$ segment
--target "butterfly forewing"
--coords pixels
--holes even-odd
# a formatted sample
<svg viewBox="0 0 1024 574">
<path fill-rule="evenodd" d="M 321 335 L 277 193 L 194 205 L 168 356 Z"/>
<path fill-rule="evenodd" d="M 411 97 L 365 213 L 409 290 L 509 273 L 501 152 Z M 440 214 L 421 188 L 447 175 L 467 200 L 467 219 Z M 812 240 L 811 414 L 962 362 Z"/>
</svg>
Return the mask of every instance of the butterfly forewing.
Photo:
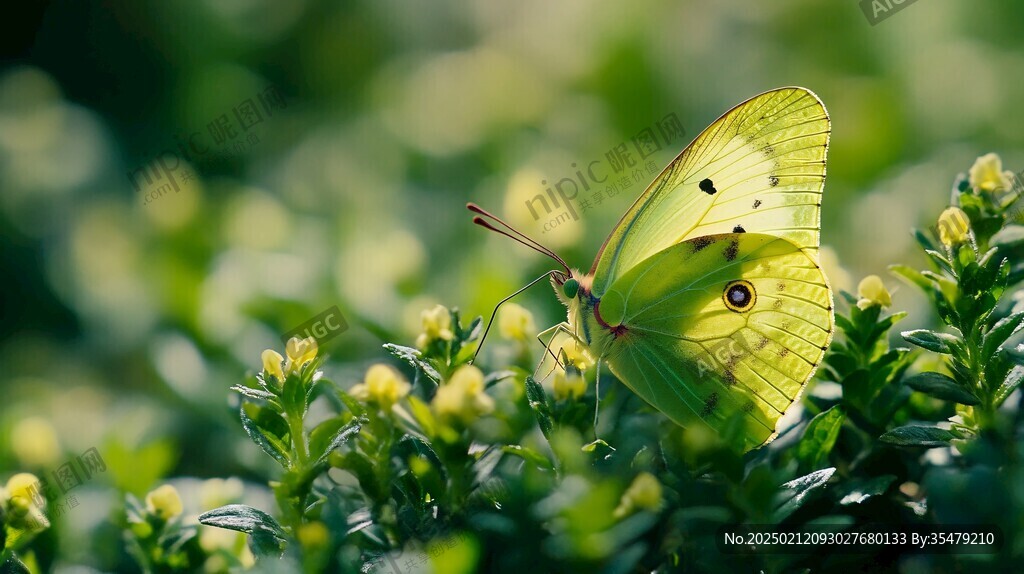
<svg viewBox="0 0 1024 574">
<path fill-rule="evenodd" d="M 759 95 L 732 109 L 701 133 L 654 181 L 622 218 L 606 241 L 591 270 L 594 276 L 593 293 L 599 297 L 620 277 L 645 259 L 680 241 L 713 234 L 737 231 L 762 232 L 784 238 L 814 256 L 819 242 L 820 208 L 830 124 L 826 109 L 814 94 L 804 88 L 783 88 Z"/>
</svg>

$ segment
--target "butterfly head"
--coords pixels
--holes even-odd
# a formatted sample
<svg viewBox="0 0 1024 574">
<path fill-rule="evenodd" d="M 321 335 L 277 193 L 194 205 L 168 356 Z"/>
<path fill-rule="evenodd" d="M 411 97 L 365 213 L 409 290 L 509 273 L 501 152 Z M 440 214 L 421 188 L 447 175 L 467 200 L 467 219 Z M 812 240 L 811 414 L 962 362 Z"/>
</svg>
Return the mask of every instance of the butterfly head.
<svg viewBox="0 0 1024 574">
<path fill-rule="evenodd" d="M 578 281 L 574 278 L 570 277 L 562 285 L 562 291 L 566 298 L 570 299 L 574 299 L 578 293 L 580 285 Z"/>
</svg>

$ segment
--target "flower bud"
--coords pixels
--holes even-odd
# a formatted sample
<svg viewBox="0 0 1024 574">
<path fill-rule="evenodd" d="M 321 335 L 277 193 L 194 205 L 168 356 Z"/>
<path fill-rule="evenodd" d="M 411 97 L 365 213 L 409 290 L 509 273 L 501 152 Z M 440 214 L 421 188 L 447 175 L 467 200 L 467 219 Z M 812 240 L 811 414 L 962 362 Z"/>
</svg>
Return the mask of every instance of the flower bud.
<svg viewBox="0 0 1024 574">
<path fill-rule="evenodd" d="M 263 369 L 266 374 L 274 376 L 279 381 L 283 381 L 285 377 L 282 368 L 283 357 L 275 351 L 270 349 L 267 349 L 262 352 L 261 357 L 263 365 Z"/>
<path fill-rule="evenodd" d="M 891 296 L 885 287 L 880 277 L 876 275 L 869 275 L 862 279 L 858 286 L 858 295 L 859 299 L 857 303 L 858 307 L 863 310 L 875 305 L 879 305 L 883 307 L 889 307 L 892 303 Z"/>
<path fill-rule="evenodd" d="M 168 520 L 181 514 L 183 510 L 182 502 L 179 494 L 175 487 L 169 484 L 165 484 L 147 494 L 145 500 L 147 509 L 151 513 L 165 520 Z"/>
</svg>

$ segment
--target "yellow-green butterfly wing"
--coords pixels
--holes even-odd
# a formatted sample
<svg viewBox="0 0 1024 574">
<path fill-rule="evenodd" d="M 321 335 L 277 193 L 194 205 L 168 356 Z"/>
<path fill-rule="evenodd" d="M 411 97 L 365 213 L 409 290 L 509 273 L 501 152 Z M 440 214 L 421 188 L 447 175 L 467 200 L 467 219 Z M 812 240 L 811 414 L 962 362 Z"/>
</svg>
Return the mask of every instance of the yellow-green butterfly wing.
<svg viewBox="0 0 1024 574">
<path fill-rule="evenodd" d="M 804 88 L 784 88 L 764 93 L 733 108 L 701 133 L 655 180 L 620 220 L 600 251 L 588 276 L 568 280 L 569 325 L 595 356 L 606 362 L 619 379 L 641 397 L 682 426 L 705 424 L 720 432 L 735 419 L 743 425 L 745 446 L 757 446 L 774 438 L 779 418 L 798 397 L 821 360 L 834 331 L 832 293 L 818 263 L 820 211 L 830 124 L 826 109 L 815 95 Z"/>
<path fill-rule="evenodd" d="M 592 292 L 599 298 L 611 284 L 630 269 L 648 257 L 683 240 L 719 233 L 728 233 L 738 226 L 748 232 L 766 233 L 784 238 L 810 253 L 816 251 L 819 243 L 821 198 L 825 174 L 825 161 L 830 131 L 830 120 L 822 102 L 809 90 L 794 87 L 773 90 L 754 97 L 732 109 L 713 123 L 688 145 L 651 184 L 620 220 L 599 253 L 590 272 L 593 277 Z"/>
<path fill-rule="evenodd" d="M 760 445 L 774 437 L 779 418 L 798 397 L 823 355 L 833 333 L 832 295 L 818 264 L 804 251 L 788 240 L 765 234 L 737 233 L 706 236 L 671 246 L 642 261 L 611 285 L 600 301 L 597 316 L 617 328 L 604 337 L 596 320 L 586 327 L 595 333 L 592 346 L 625 385 L 680 425 L 705 424 L 720 432 L 735 419 L 740 419 L 747 448 Z"/>
</svg>

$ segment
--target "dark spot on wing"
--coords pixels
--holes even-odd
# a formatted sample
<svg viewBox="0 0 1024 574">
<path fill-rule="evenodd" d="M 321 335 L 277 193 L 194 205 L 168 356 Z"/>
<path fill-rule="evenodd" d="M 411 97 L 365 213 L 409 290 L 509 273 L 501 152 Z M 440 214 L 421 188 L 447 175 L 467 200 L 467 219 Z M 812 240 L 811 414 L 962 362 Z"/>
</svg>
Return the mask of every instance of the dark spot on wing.
<svg viewBox="0 0 1024 574">
<path fill-rule="evenodd" d="M 732 370 L 728 369 L 725 372 L 725 376 L 724 380 L 728 387 L 734 386 L 737 382 L 735 375 Z"/>
<path fill-rule="evenodd" d="M 714 195 L 717 191 L 713 184 L 712 180 L 706 178 L 699 182 L 699 188 L 706 193 L 710 195 Z"/>
<path fill-rule="evenodd" d="M 742 409 L 744 413 L 750 413 L 754 411 L 755 407 L 753 400 L 749 402 L 745 403 L 742 408 Z"/>
<path fill-rule="evenodd" d="M 745 233 L 745 229 L 740 225 L 736 225 L 733 229 L 733 233 Z"/>
<path fill-rule="evenodd" d="M 757 209 L 762 203 L 761 200 L 757 199 L 755 199 L 755 200 L 752 207 L 753 209 Z"/>
<path fill-rule="evenodd" d="M 762 150 L 766 157 L 771 157 L 774 152 L 775 152 L 774 147 L 770 145 L 766 145 Z"/>
<path fill-rule="evenodd" d="M 694 253 L 702 250 L 715 242 L 712 238 L 704 236 L 705 237 L 699 237 L 693 240 L 692 241 L 693 249 Z"/>
<path fill-rule="evenodd" d="M 762 336 L 761 340 L 756 344 L 756 348 L 757 350 L 761 350 L 765 348 L 769 343 L 769 339 L 766 337 Z"/>
<path fill-rule="evenodd" d="M 738 253 L 738 241 L 733 240 L 725 250 L 724 253 L 725 258 L 729 261 L 733 261 L 736 257 Z"/>
<path fill-rule="evenodd" d="M 779 352 L 779 356 L 784 358 L 785 357 L 789 354 L 789 349 L 785 348 L 782 348 Z"/>
<path fill-rule="evenodd" d="M 711 415 L 714 411 L 717 405 L 719 398 L 717 392 L 713 392 L 707 397 L 705 401 L 704 406 L 701 412 L 701 417 L 706 418 Z"/>
<path fill-rule="evenodd" d="M 778 282 L 776 287 L 777 289 L 777 291 L 781 292 L 785 290 L 785 284 L 782 282 Z"/>
<path fill-rule="evenodd" d="M 773 309 L 777 309 L 775 310 L 781 309 L 783 305 L 783 301 L 780 299 L 776 299 L 774 303 L 773 304 Z"/>
<path fill-rule="evenodd" d="M 789 331 L 790 327 L 790 325 L 789 321 L 783 321 L 780 325 L 781 330 Z"/>
<path fill-rule="evenodd" d="M 774 187 L 778 185 L 779 181 L 779 177 L 773 175 L 769 177 L 769 183 L 770 187 Z"/>
</svg>

